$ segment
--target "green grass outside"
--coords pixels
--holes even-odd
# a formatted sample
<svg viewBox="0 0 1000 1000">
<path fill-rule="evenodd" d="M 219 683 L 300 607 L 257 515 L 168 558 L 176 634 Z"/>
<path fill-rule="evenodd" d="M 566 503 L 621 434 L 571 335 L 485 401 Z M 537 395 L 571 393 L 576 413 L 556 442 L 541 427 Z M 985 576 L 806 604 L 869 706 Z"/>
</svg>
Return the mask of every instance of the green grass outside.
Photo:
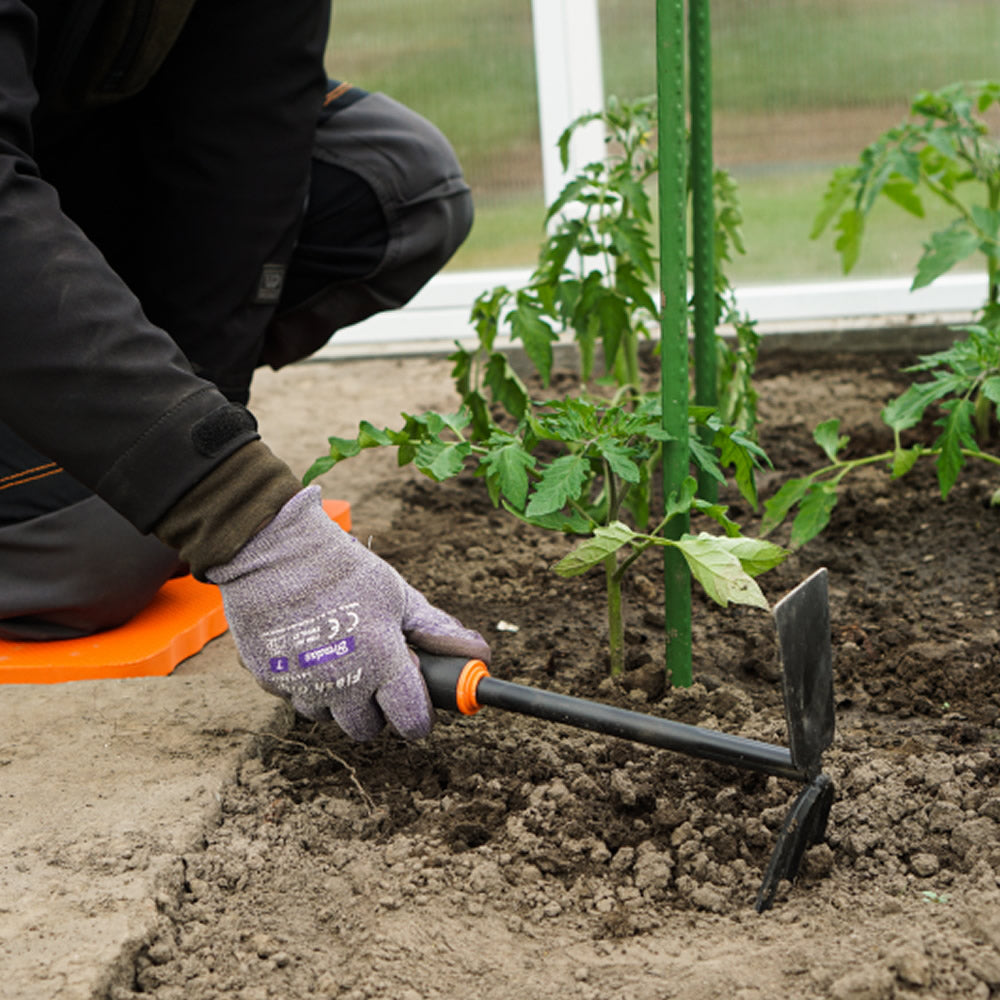
<svg viewBox="0 0 1000 1000">
<path fill-rule="evenodd" d="M 509 151 L 539 141 L 530 4 L 527 0 L 450 0 L 446 5 L 417 0 L 339 0 L 335 5 L 327 62 L 328 71 L 337 78 L 347 78 L 368 89 L 384 91 L 429 117 L 450 138 L 467 172 L 497 185 L 504 177 L 504 160 Z"/>
<path fill-rule="evenodd" d="M 337 0 L 328 63 L 331 74 L 393 95 L 431 118 L 452 140 L 477 199 L 477 220 L 470 238 L 449 266 L 452 270 L 534 266 L 543 218 L 530 0 L 452 0 L 446 8 L 420 0 Z M 989 0 L 712 0 L 714 106 L 732 112 L 778 112 L 907 102 L 917 90 L 963 79 L 999 76 L 1000 4 Z M 747 254 L 731 267 L 734 282 L 835 278 L 841 271 L 830 233 L 817 242 L 807 237 L 833 164 L 788 163 L 734 172 L 744 205 Z M 605 90 L 631 98 L 655 90 L 654 6 L 649 0 L 601 0 Z M 856 275 L 911 274 L 930 227 L 887 205 L 873 219 Z"/>
<path fill-rule="evenodd" d="M 718 109 L 755 111 L 890 103 L 907 99 L 920 88 L 934 89 L 956 80 L 995 76 L 998 72 L 997 46 L 1000 41 L 1000 5 L 991 0 L 711 0 L 713 90 L 715 105 Z M 601 7 L 605 82 L 609 92 L 636 96 L 656 90 L 655 46 L 651 31 L 653 5 L 645 0 L 603 0 Z"/>
<path fill-rule="evenodd" d="M 743 232 L 747 253 L 735 260 L 728 270 L 730 280 L 736 283 L 766 283 L 784 280 L 824 280 L 842 275 L 840 255 L 834 248 L 836 233 L 831 225 L 815 241 L 809 238 L 831 172 L 825 168 L 737 176 L 745 221 Z M 955 216 L 944 207 L 924 199 L 925 219 L 917 219 L 887 202 L 877 204 L 868 220 L 860 257 L 850 277 L 913 276 L 923 245 L 934 230 L 944 227 Z M 973 259 L 963 269 L 974 269 L 980 265 Z"/>
<path fill-rule="evenodd" d="M 842 275 L 840 258 L 834 247 L 836 235 L 831 226 L 815 241 L 809 237 L 831 171 L 816 169 L 753 172 L 743 177 L 736 173 L 746 223 L 743 228 L 746 255 L 737 255 L 726 271 L 734 284 L 767 283 L 789 280 L 827 280 Z M 470 238 L 449 267 L 467 270 L 534 266 L 542 236 L 543 214 L 537 195 L 524 194 L 479 208 Z M 953 218 L 943 206 L 925 201 L 926 218 L 918 219 L 887 203 L 877 205 L 869 220 L 860 257 L 851 277 L 913 276 L 924 242 L 934 230 L 944 226 Z M 981 265 L 974 257 L 959 269 L 972 271 Z"/>
<path fill-rule="evenodd" d="M 451 270 L 483 270 L 517 267 L 533 267 L 536 262 L 540 245 L 544 237 L 544 209 L 540 191 L 528 191 L 488 200 L 477 205 L 473 229 L 468 239 L 447 267 Z"/>
</svg>

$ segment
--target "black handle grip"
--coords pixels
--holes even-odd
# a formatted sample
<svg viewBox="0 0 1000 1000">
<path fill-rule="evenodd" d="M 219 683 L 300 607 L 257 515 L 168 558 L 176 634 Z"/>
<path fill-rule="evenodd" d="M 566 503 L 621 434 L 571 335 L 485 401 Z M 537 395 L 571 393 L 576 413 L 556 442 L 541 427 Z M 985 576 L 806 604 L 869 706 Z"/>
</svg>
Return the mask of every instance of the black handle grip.
<svg viewBox="0 0 1000 1000">
<path fill-rule="evenodd" d="M 417 654 L 420 662 L 420 667 L 434 707 L 442 710 L 453 711 L 459 710 L 457 699 L 458 684 L 464 670 L 469 662 L 468 658 L 435 655 L 418 650 Z"/>
</svg>

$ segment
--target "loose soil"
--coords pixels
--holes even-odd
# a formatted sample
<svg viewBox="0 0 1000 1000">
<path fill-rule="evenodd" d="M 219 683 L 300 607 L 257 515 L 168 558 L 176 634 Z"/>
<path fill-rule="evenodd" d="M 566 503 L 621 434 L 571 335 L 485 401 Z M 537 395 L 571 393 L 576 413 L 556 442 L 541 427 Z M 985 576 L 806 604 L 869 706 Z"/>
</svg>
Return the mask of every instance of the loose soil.
<svg viewBox="0 0 1000 1000">
<path fill-rule="evenodd" d="M 837 789 L 825 841 L 808 851 L 798 881 L 782 884 L 773 910 L 757 915 L 752 906 L 777 833 L 799 785 L 494 710 L 466 718 L 441 714 L 430 738 L 409 744 L 388 733 L 366 746 L 351 743 L 332 726 L 296 721 L 288 732 L 265 735 L 222 800 L 222 821 L 158 899 L 160 931 L 110 992 L 114 1000 L 280 1000 L 569 997 L 584 1000 L 662 1000 L 666 998 L 985 998 L 1000 996 L 1000 605 L 997 586 L 1000 512 L 984 504 L 998 481 L 987 469 L 971 468 L 946 503 L 940 499 L 930 466 L 894 483 L 876 469 L 854 476 L 826 532 L 760 581 L 773 602 L 822 565 L 829 569 L 837 719 L 836 740 L 823 762 Z M 663 687 L 663 593 L 658 561 L 640 564 L 627 590 L 629 670 L 621 681 L 607 679 L 601 575 L 562 581 L 549 570 L 569 545 L 493 510 L 478 479 L 438 486 L 388 470 L 380 487 L 398 512 L 391 530 L 374 539 L 375 548 L 433 600 L 491 638 L 496 676 L 771 742 L 786 742 L 773 620 L 764 612 L 694 600 L 695 685 L 683 690 Z M 815 469 L 821 457 L 809 433 L 819 420 L 838 415 L 857 455 L 891 444 L 878 410 L 906 385 L 901 357 L 768 354 L 758 372 L 763 444 L 777 469 L 763 478 L 765 496 L 787 476 Z M 752 531 L 757 516 L 730 495 L 731 511 Z"/>
</svg>

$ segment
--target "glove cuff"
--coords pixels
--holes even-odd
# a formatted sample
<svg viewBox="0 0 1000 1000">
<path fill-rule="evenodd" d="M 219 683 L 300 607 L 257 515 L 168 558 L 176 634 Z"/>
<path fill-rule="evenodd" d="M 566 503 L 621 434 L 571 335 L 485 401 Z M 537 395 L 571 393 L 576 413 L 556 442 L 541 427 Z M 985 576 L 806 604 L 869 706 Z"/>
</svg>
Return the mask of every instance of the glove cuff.
<svg viewBox="0 0 1000 1000">
<path fill-rule="evenodd" d="M 204 580 L 209 568 L 230 561 L 267 520 L 275 515 L 291 497 L 301 490 L 301 484 L 285 463 L 278 459 L 260 440 L 245 445 L 219 465 L 178 501 L 154 527 L 154 534 L 168 546 L 176 549 L 198 579 Z"/>
<path fill-rule="evenodd" d="M 229 561 L 213 566 L 206 571 L 206 579 L 217 584 L 228 583 L 262 568 L 272 569 L 290 562 L 305 562 L 322 550 L 324 558 L 331 561 L 331 566 L 335 566 L 335 554 L 339 541 L 354 541 L 332 521 L 323 509 L 320 488 L 314 485 L 301 490 L 285 503 L 270 522 L 253 536 Z"/>
</svg>

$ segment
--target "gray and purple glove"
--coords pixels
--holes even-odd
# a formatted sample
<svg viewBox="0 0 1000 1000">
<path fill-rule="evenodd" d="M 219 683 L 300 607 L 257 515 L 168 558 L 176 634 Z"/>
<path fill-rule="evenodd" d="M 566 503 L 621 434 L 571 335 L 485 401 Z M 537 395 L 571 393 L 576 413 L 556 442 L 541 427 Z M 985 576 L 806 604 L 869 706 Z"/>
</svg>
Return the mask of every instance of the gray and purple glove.
<svg viewBox="0 0 1000 1000">
<path fill-rule="evenodd" d="M 433 653 L 489 660 L 489 647 L 481 636 L 431 604 L 382 559 L 336 525 L 323 510 L 319 487 L 310 487 L 292 497 L 267 526 L 251 539 L 230 562 L 210 569 L 205 575 L 221 589 L 226 616 L 242 660 L 264 689 L 288 700 L 299 714 L 314 720 L 332 719 L 355 740 L 372 739 L 389 721 L 404 738 L 425 737 L 432 727 L 432 708 L 416 657 L 406 643 Z"/>
</svg>

